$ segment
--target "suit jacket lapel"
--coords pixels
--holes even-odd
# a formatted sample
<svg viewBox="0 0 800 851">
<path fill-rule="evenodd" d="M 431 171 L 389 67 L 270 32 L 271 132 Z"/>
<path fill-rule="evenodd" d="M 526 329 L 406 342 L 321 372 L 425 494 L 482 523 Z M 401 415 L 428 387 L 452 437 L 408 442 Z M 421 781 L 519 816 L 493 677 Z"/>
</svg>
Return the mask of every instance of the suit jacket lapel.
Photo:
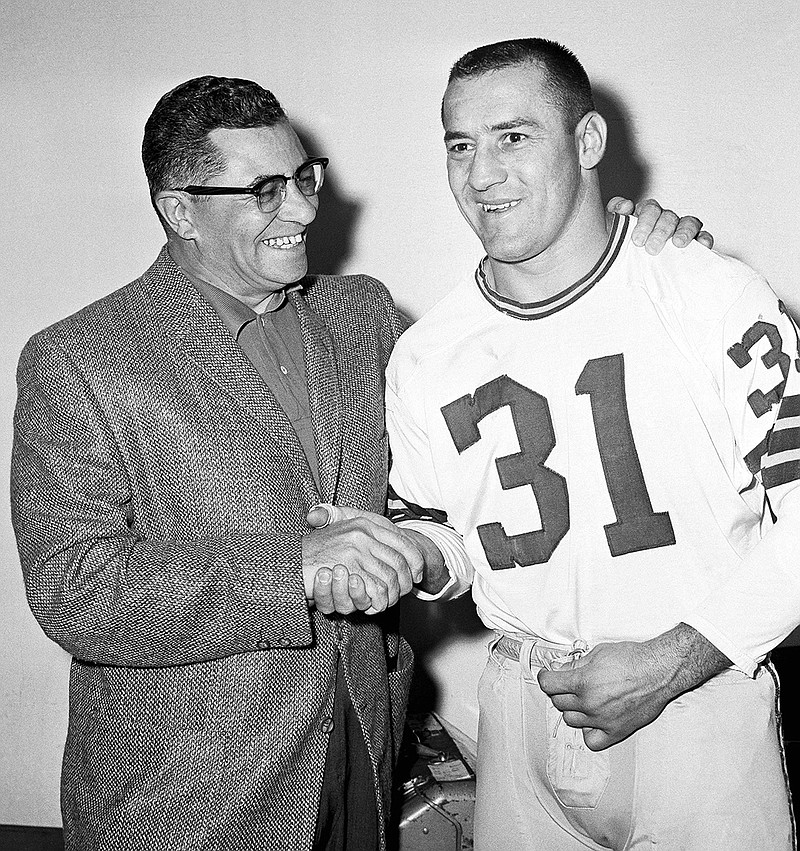
<svg viewBox="0 0 800 851">
<path fill-rule="evenodd" d="M 165 248 L 146 275 L 158 326 L 173 344 L 179 356 L 188 357 L 201 370 L 205 377 L 236 402 L 246 414 L 254 418 L 266 431 L 266 438 L 285 448 L 289 467 L 301 465 L 309 481 L 313 483 L 313 476 L 305 460 L 305 454 L 293 426 L 283 409 L 210 305 L 190 283 L 169 256 Z"/>
<path fill-rule="evenodd" d="M 334 502 L 338 483 L 342 445 L 341 424 L 341 393 L 333 339 L 319 317 L 309 306 L 299 290 L 289 294 L 299 317 L 302 335 L 310 407 L 312 416 L 322 494 L 326 501 Z"/>
</svg>

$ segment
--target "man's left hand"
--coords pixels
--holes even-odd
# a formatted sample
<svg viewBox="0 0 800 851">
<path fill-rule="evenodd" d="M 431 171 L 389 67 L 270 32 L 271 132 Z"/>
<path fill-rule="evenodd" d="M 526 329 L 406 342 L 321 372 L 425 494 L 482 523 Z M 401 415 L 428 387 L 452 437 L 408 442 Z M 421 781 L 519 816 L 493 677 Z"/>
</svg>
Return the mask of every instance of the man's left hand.
<svg viewBox="0 0 800 851">
<path fill-rule="evenodd" d="M 583 657 L 568 662 L 556 670 L 541 670 L 538 675 L 539 683 L 569 726 L 583 728 L 584 741 L 591 750 L 601 750 L 622 741 L 637 730 L 655 720 L 669 702 L 679 695 L 699 685 L 731 665 L 731 660 L 691 626 L 681 622 L 668 631 L 645 642 L 600 643 Z"/>
<path fill-rule="evenodd" d="M 708 248 L 712 248 L 714 243 L 713 235 L 702 229 L 702 221 L 694 216 L 679 217 L 674 211 L 662 208 L 658 202 L 652 199 L 641 201 L 635 206 L 630 200 L 617 196 L 609 201 L 606 209 L 610 212 L 637 216 L 638 220 L 631 237 L 634 245 L 643 246 L 648 253 L 654 255 L 659 253 L 670 239 L 678 247 L 686 247 L 695 239 Z"/>
<path fill-rule="evenodd" d="M 540 670 L 538 677 L 540 686 L 563 716 L 564 722 L 570 726 L 583 729 L 585 744 L 592 750 L 601 750 L 621 741 L 656 718 L 672 697 L 662 685 L 663 671 L 648 642 L 600 643 L 583 657 L 567 662 L 556 670 Z"/>
</svg>

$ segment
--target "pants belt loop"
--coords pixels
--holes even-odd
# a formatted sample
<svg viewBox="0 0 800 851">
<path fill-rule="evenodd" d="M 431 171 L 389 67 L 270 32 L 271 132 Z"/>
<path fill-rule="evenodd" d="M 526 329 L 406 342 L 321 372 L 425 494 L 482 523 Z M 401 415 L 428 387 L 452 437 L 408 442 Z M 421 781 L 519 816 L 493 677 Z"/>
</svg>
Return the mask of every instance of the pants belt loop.
<svg viewBox="0 0 800 851">
<path fill-rule="evenodd" d="M 493 636 L 488 643 L 487 648 L 488 656 L 491 657 L 500 642 L 503 637 L 502 633 L 495 631 Z"/>
<path fill-rule="evenodd" d="M 521 642 L 519 662 L 524 681 L 532 681 L 537 680 L 537 672 L 533 670 L 532 661 L 532 657 L 533 649 L 537 642 L 537 639 L 525 639 Z"/>
</svg>

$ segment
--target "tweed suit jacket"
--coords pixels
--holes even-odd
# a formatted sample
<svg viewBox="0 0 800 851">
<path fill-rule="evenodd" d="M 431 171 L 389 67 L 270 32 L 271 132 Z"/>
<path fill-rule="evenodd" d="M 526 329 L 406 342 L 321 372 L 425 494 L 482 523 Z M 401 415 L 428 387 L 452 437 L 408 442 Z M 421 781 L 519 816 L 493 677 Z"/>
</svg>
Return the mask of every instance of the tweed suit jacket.
<svg viewBox="0 0 800 851">
<path fill-rule="evenodd" d="M 381 819 L 387 818 L 393 757 L 411 674 L 410 648 L 374 618 L 330 618 L 307 608 L 301 571 L 301 543 L 307 510 L 320 499 L 382 513 L 387 483 L 387 450 L 383 414 L 383 369 L 403 324 L 382 284 L 364 276 L 308 277 L 301 292 L 293 294 L 302 332 L 322 492 L 318 491 L 296 434 L 283 411 L 215 313 L 164 251 L 144 276 L 31 338 L 20 358 L 12 472 L 12 507 L 29 604 L 44 631 L 71 654 L 70 713 L 62 776 L 62 808 L 67 849 L 226 849 L 306 849 L 312 842 L 332 712 L 337 653 L 368 745 Z"/>
</svg>

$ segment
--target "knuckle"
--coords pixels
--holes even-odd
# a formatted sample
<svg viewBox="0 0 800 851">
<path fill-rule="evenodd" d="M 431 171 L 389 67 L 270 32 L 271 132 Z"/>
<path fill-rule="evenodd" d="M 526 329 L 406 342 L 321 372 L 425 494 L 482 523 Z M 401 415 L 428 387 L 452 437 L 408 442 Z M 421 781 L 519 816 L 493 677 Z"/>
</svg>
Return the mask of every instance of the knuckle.
<svg viewBox="0 0 800 851">
<path fill-rule="evenodd" d="M 653 234 L 658 236 L 660 238 L 673 233 L 677 225 L 678 221 L 676 214 L 670 214 L 671 210 L 662 212 L 653 229 Z"/>
<path fill-rule="evenodd" d="M 635 215 L 639 218 L 657 217 L 661 210 L 660 206 L 653 198 L 648 198 L 637 203 L 634 208 Z"/>
</svg>

